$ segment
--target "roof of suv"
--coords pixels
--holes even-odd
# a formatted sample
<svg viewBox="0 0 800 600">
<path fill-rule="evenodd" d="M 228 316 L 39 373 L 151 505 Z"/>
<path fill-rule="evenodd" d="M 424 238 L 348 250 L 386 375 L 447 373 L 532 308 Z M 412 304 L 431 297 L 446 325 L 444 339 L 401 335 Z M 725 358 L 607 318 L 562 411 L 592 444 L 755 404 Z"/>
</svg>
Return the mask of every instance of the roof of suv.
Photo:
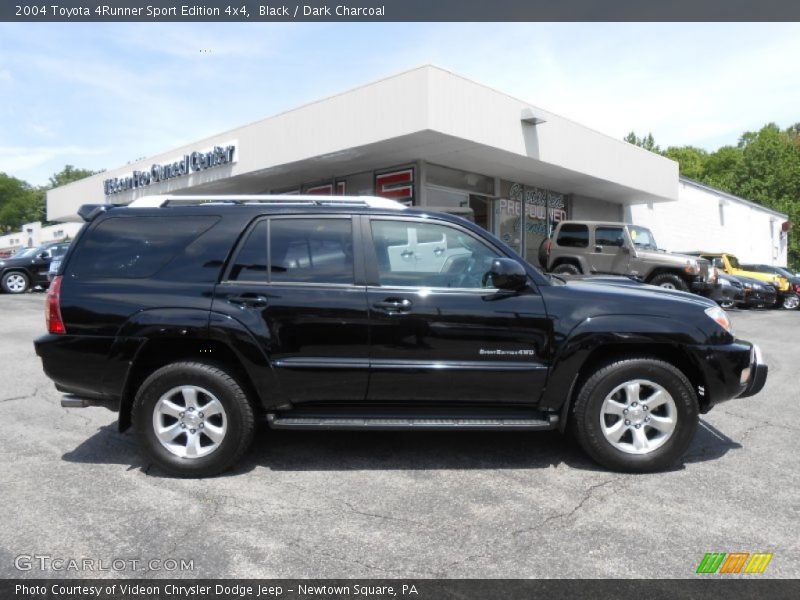
<svg viewBox="0 0 800 600">
<path fill-rule="evenodd" d="M 223 205 L 260 205 L 325 206 L 337 206 L 379 208 L 398 210 L 406 209 L 405 205 L 390 199 L 373 196 L 334 196 L 312 195 L 154 195 L 138 198 L 125 206 L 132 208 L 150 208 L 180 206 L 194 206 L 206 204 Z"/>
<path fill-rule="evenodd" d="M 623 222 L 603 221 L 577 220 L 569 220 L 565 221 L 561 221 L 558 225 L 574 224 L 590 226 L 603 226 L 626 227 L 633 226 L 632 224 Z"/>
</svg>

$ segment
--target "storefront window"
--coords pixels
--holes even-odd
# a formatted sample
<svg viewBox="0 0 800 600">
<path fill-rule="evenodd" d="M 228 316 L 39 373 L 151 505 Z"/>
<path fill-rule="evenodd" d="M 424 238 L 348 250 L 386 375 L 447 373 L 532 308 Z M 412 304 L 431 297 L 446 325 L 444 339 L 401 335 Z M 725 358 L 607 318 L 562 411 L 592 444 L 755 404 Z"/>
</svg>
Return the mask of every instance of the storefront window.
<svg viewBox="0 0 800 600">
<path fill-rule="evenodd" d="M 519 252 L 523 254 L 528 261 L 535 265 L 539 265 L 538 256 L 539 247 L 552 232 L 557 222 L 567 219 L 566 202 L 563 194 L 532 186 L 525 186 L 518 183 L 502 182 L 501 187 L 502 199 L 498 201 L 495 212 L 498 217 L 497 230 L 501 238 Z"/>
</svg>

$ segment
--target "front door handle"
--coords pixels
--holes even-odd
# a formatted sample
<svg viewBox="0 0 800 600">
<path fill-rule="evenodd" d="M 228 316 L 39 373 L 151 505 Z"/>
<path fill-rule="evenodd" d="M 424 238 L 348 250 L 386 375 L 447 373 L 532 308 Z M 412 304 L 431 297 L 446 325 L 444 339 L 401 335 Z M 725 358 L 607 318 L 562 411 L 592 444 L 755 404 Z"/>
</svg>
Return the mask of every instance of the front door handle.
<svg viewBox="0 0 800 600">
<path fill-rule="evenodd" d="M 372 307 L 388 314 L 394 314 L 402 312 L 408 312 L 412 305 L 411 301 L 404 298 L 388 298 L 384 300 L 374 303 Z"/>
<path fill-rule="evenodd" d="M 243 294 L 241 295 L 228 297 L 227 301 L 232 304 L 244 307 L 257 308 L 262 308 L 268 306 L 268 299 L 266 296 L 254 294 Z"/>
</svg>

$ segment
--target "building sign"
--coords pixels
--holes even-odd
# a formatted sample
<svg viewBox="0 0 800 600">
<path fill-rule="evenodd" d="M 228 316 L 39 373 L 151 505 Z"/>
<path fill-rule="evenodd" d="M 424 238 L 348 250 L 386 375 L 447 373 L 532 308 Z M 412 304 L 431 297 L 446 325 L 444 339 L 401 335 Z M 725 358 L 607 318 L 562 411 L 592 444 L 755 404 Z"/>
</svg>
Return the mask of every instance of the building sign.
<svg viewBox="0 0 800 600">
<path fill-rule="evenodd" d="M 392 199 L 409 205 L 413 204 L 414 192 L 414 168 L 409 168 L 375 175 L 375 195 L 386 198 Z"/>
<path fill-rule="evenodd" d="M 515 211 L 519 217 L 523 211 L 526 218 L 526 230 L 530 233 L 537 233 L 546 237 L 551 233 L 550 229 L 559 222 L 567 219 L 565 198 L 563 194 L 549 190 L 515 183 L 511 187 L 509 193 L 509 202 L 500 201 L 500 208 L 509 211 Z"/>
<path fill-rule="evenodd" d="M 128 176 L 106 179 L 103 183 L 104 191 L 106 196 L 149 186 L 154 183 L 166 181 L 234 162 L 236 147 L 234 143 L 226 146 L 216 146 L 209 151 L 203 152 L 197 151 L 184 155 L 181 159 L 171 163 L 153 164 L 149 170 L 134 171 Z"/>
</svg>

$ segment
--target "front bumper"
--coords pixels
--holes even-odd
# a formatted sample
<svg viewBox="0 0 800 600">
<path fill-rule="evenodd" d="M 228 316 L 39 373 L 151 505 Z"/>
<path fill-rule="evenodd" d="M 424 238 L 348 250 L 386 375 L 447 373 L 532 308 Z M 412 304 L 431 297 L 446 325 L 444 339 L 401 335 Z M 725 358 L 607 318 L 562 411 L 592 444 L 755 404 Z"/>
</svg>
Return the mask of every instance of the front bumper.
<svg viewBox="0 0 800 600">
<path fill-rule="evenodd" d="M 739 398 L 749 397 L 757 394 L 762 390 L 765 385 L 768 373 L 768 365 L 764 362 L 762 354 L 759 346 L 754 344 L 752 348 L 751 363 L 749 375 L 745 383 L 744 391 L 737 396 Z"/>
<path fill-rule="evenodd" d="M 710 297 L 717 293 L 718 289 L 722 287 L 720 284 L 701 280 L 696 280 L 691 282 L 691 291 L 698 294 L 705 296 Z"/>
<path fill-rule="evenodd" d="M 766 381 L 768 369 L 760 350 L 756 345 L 742 340 L 737 340 L 729 344 L 697 346 L 692 348 L 695 363 L 701 371 L 705 385 L 701 399 L 701 412 L 705 413 L 715 405 L 732 399 L 753 396 L 762 390 Z"/>
</svg>

